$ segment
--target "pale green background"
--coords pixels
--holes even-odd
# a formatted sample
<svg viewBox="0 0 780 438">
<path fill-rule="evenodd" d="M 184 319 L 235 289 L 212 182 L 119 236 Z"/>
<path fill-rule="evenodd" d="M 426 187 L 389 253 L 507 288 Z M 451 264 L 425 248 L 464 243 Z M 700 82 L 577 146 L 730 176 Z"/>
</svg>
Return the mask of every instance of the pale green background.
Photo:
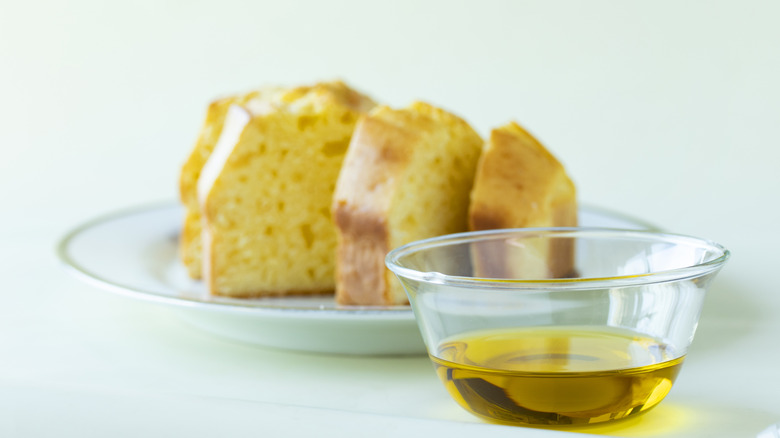
<svg viewBox="0 0 780 438">
<path fill-rule="evenodd" d="M 780 299 L 776 287 L 780 175 L 780 4 L 776 1 L 369 1 L 291 2 L 246 1 L 28 2 L 0 0 L 0 264 L 3 275 L 0 309 L 0 406 L 12 414 L 0 416 L 1 436 L 101 435 L 118 424 L 138 433 L 185 430 L 206 436 L 214 429 L 250 434 L 258 423 L 289 427 L 287 433 L 307 436 L 305 411 L 276 415 L 251 402 L 278 402 L 294 406 L 328 406 L 349 417 L 349 412 L 380 414 L 384 425 L 373 436 L 414 429 L 405 418 L 476 422 L 446 399 L 425 359 L 374 360 L 293 356 L 224 342 L 191 330 L 145 304 L 107 296 L 62 274 L 52 254 L 56 239 L 71 227 L 100 213 L 175 197 L 177 171 L 194 140 L 207 104 L 214 97 L 270 83 L 297 84 L 339 77 L 381 101 L 398 106 L 420 98 L 461 114 L 483 133 L 513 118 L 531 130 L 564 162 L 577 185 L 582 201 L 636 216 L 672 231 L 714 239 L 733 249 L 733 257 L 710 294 L 689 362 L 662 412 L 642 425 L 611 432 L 625 436 L 751 436 L 780 417 L 780 374 L 777 370 Z M 329 426 L 341 436 L 361 436 L 362 426 L 375 423 L 360 416 Z M 231 410 L 224 399 L 248 401 Z M 308 388 L 288 389 L 297 382 Z"/>
</svg>

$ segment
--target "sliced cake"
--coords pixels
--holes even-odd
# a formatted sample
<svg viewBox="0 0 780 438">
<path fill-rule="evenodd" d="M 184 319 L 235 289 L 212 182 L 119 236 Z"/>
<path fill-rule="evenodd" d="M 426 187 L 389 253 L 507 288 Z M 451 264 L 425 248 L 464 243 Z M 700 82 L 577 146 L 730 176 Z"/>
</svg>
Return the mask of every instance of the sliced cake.
<svg viewBox="0 0 780 438">
<path fill-rule="evenodd" d="M 466 231 L 469 197 L 483 140 L 464 120 L 446 111 L 421 102 L 416 102 L 406 108 L 396 110 L 383 105 L 374 109 L 357 126 L 337 186 L 333 201 L 333 213 L 338 229 L 337 277 L 336 299 L 338 303 L 352 305 L 385 305 L 406 304 L 408 300 L 401 286 L 384 264 L 384 259 L 389 250 L 412 241 L 444 234 Z"/>
<path fill-rule="evenodd" d="M 198 202 L 201 210 L 204 280 L 213 294 L 237 297 L 331 292 L 334 288 L 336 231 L 330 212 L 330 205 L 340 169 L 358 119 L 374 105 L 372 100 L 338 81 L 291 89 L 276 90 L 267 96 L 231 106 L 226 115 L 218 142 L 202 169 L 197 184 Z"/>
<path fill-rule="evenodd" d="M 251 100 L 260 100 L 267 99 L 279 89 L 271 87 L 219 99 L 210 104 L 207 111 L 206 117 L 195 145 L 181 169 L 179 180 L 179 186 L 180 198 L 185 209 L 185 213 L 179 245 L 180 258 L 187 269 L 188 274 L 195 279 L 200 279 L 202 275 L 201 215 L 197 192 L 197 183 L 204 165 L 210 156 L 222 132 L 224 122 L 229 108 L 234 105 L 242 105 Z"/>
<path fill-rule="evenodd" d="M 481 156 L 472 191 L 469 212 L 469 227 L 472 231 L 493 229 L 541 227 L 564 227 L 577 225 L 577 204 L 575 187 L 561 163 L 536 139 L 519 125 L 512 122 L 492 131 Z M 484 254 L 475 259 L 475 267 L 482 276 L 503 277 L 512 276 L 559 277 L 568 275 L 572 268 L 572 241 L 563 238 L 555 247 L 547 247 L 536 241 L 538 248 L 516 252 L 525 254 L 522 261 L 515 257 L 499 257 L 509 262 L 502 263 L 487 259 Z"/>
</svg>

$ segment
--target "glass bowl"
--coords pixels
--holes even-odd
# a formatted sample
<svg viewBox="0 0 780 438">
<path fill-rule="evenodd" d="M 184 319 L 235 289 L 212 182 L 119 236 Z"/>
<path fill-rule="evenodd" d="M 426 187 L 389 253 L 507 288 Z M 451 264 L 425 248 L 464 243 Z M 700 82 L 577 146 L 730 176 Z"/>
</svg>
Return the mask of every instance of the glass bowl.
<svg viewBox="0 0 780 438">
<path fill-rule="evenodd" d="M 392 250 L 385 261 L 405 288 L 436 373 L 454 399 L 469 412 L 492 422 L 520 425 L 558 425 L 599 423 L 642 413 L 657 405 L 669 392 L 679 372 L 695 333 L 708 285 L 729 257 L 729 251 L 719 244 L 694 237 L 655 232 L 588 228 L 532 228 L 461 233 L 419 241 Z"/>
</svg>

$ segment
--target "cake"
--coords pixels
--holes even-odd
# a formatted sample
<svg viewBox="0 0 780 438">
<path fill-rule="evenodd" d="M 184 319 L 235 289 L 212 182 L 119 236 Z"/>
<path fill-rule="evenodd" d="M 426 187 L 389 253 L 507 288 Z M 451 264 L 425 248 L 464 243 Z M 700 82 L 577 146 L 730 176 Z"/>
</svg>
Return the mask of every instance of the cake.
<svg viewBox="0 0 780 438">
<path fill-rule="evenodd" d="M 416 240 L 467 230 L 467 214 L 470 194 L 483 140 L 464 120 L 446 111 L 422 102 L 416 102 L 404 109 L 395 109 L 385 106 L 378 106 L 359 122 L 355 130 L 334 194 L 332 210 L 338 233 L 336 303 L 348 305 L 394 305 L 409 303 L 401 286 L 384 264 L 385 256 L 391 249 Z"/>
<path fill-rule="evenodd" d="M 358 119 L 375 104 L 372 100 L 339 81 L 289 89 L 274 89 L 228 106 L 221 124 L 220 134 L 197 179 L 197 202 L 200 210 L 203 278 L 211 294 L 236 297 L 333 292 L 335 275 L 336 229 L 330 214 L 330 206 L 340 169 Z"/>
<path fill-rule="evenodd" d="M 202 246 L 201 235 L 202 231 L 200 206 L 197 193 L 197 183 L 202 169 L 212 152 L 222 131 L 224 122 L 229 108 L 234 105 L 242 105 L 251 100 L 258 100 L 267 99 L 280 89 L 273 87 L 269 87 L 249 92 L 226 97 L 213 101 L 209 106 L 201 130 L 194 147 L 181 168 L 179 179 L 179 189 L 181 201 L 184 207 L 185 213 L 179 244 L 180 257 L 190 277 L 197 279 L 202 278 Z"/>
<path fill-rule="evenodd" d="M 577 206 L 575 186 L 562 165 L 541 143 L 518 124 L 511 122 L 506 125 L 492 130 L 480 159 L 472 190 L 468 216 L 470 231 L 494 229 L 540 227 L 571 227 L 577 225 Z M 537 248 L 525 249 L 523 261 L 511 256 L 503 257 L 510 262 L 503 264 L 482 257 L 475 259 L 475 268 L 480 276 L 495 277 L 560 277 L 570 275 L 572 268 L 572 240 L 561 238 L 556 246 L 548 247 L 536 242 Z M 535 251 L 536 256 L 528 257 Z"/>
<path fill-rule="evenodd" d="M 198 140 L 180 172 L 180 193 L 185 212 L 180 245 L 181 260 L 192 278 L 202 278 L 211 294 L 242 298 L 275 295 L 335 293 L 337 304 L 376 306 L 408 304 L 405 291 L 383 262 L 390 249 L 418 240 L 456 232 L 509 228 L 577 226 L 576 190 L 560 162 L 536 139 L 514 122 L 493 130 L 486 142 L 460 117 L 421 101 L 401 109 L 378 106 L 368 97 L 337 81 L 302 87 L 267 87 L 213 101 L 209 107 Z M 530 252 L 502 254 L 503 263 L 483 252 L 472 252 L 473 275 L 489 277 L 562 277 L 573 273 L 573 242 L 564 239 L 551 248 L 540 243 L 529 244 Z"/>
</svg>

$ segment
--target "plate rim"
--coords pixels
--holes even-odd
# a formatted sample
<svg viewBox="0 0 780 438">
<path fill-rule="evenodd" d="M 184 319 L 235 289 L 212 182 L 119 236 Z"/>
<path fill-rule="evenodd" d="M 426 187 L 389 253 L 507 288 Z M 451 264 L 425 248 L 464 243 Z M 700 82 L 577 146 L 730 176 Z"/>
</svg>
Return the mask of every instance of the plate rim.
<svg viewBox="0 0 780 438">
<path fill-rule="evenodd" d="M 369 319 L 397 320 L 401 321 L 414 320 L 414 314 L 410 306 L 387 306 L 383 307 L 367 306 L 345 306 L 334 308 L 264 305 L 256 302 L 244 304 L 231 302 L 205 301 L 200 299 L 166 295 L 155 291 L 117 283 L 83 266 L 74 259 L 69 252 L 70 246 L 79 236 L 93 228 L 120 219 L 165 209 L 178 209 L 183 207 L 176 201 L 167 200 L 136 205 L 115 210 L 95 216 L 72 227 L 59 238 L 55 247 L 55 252 L 60 262 L 68 272 L 86 283 L 116 294 L 164 305 L 216 312 L 223 312 L 261 314 L 268 317 L 302 317 L 319 319 L 346 318 L 358 320 Z M 586 211 L 621 219 L 653 231 L 662 231 L 658 227 L 646 221 L 602 207 L 598 207 L 582 202 L 578 207 L 578 211 Z"/>
</svg>

